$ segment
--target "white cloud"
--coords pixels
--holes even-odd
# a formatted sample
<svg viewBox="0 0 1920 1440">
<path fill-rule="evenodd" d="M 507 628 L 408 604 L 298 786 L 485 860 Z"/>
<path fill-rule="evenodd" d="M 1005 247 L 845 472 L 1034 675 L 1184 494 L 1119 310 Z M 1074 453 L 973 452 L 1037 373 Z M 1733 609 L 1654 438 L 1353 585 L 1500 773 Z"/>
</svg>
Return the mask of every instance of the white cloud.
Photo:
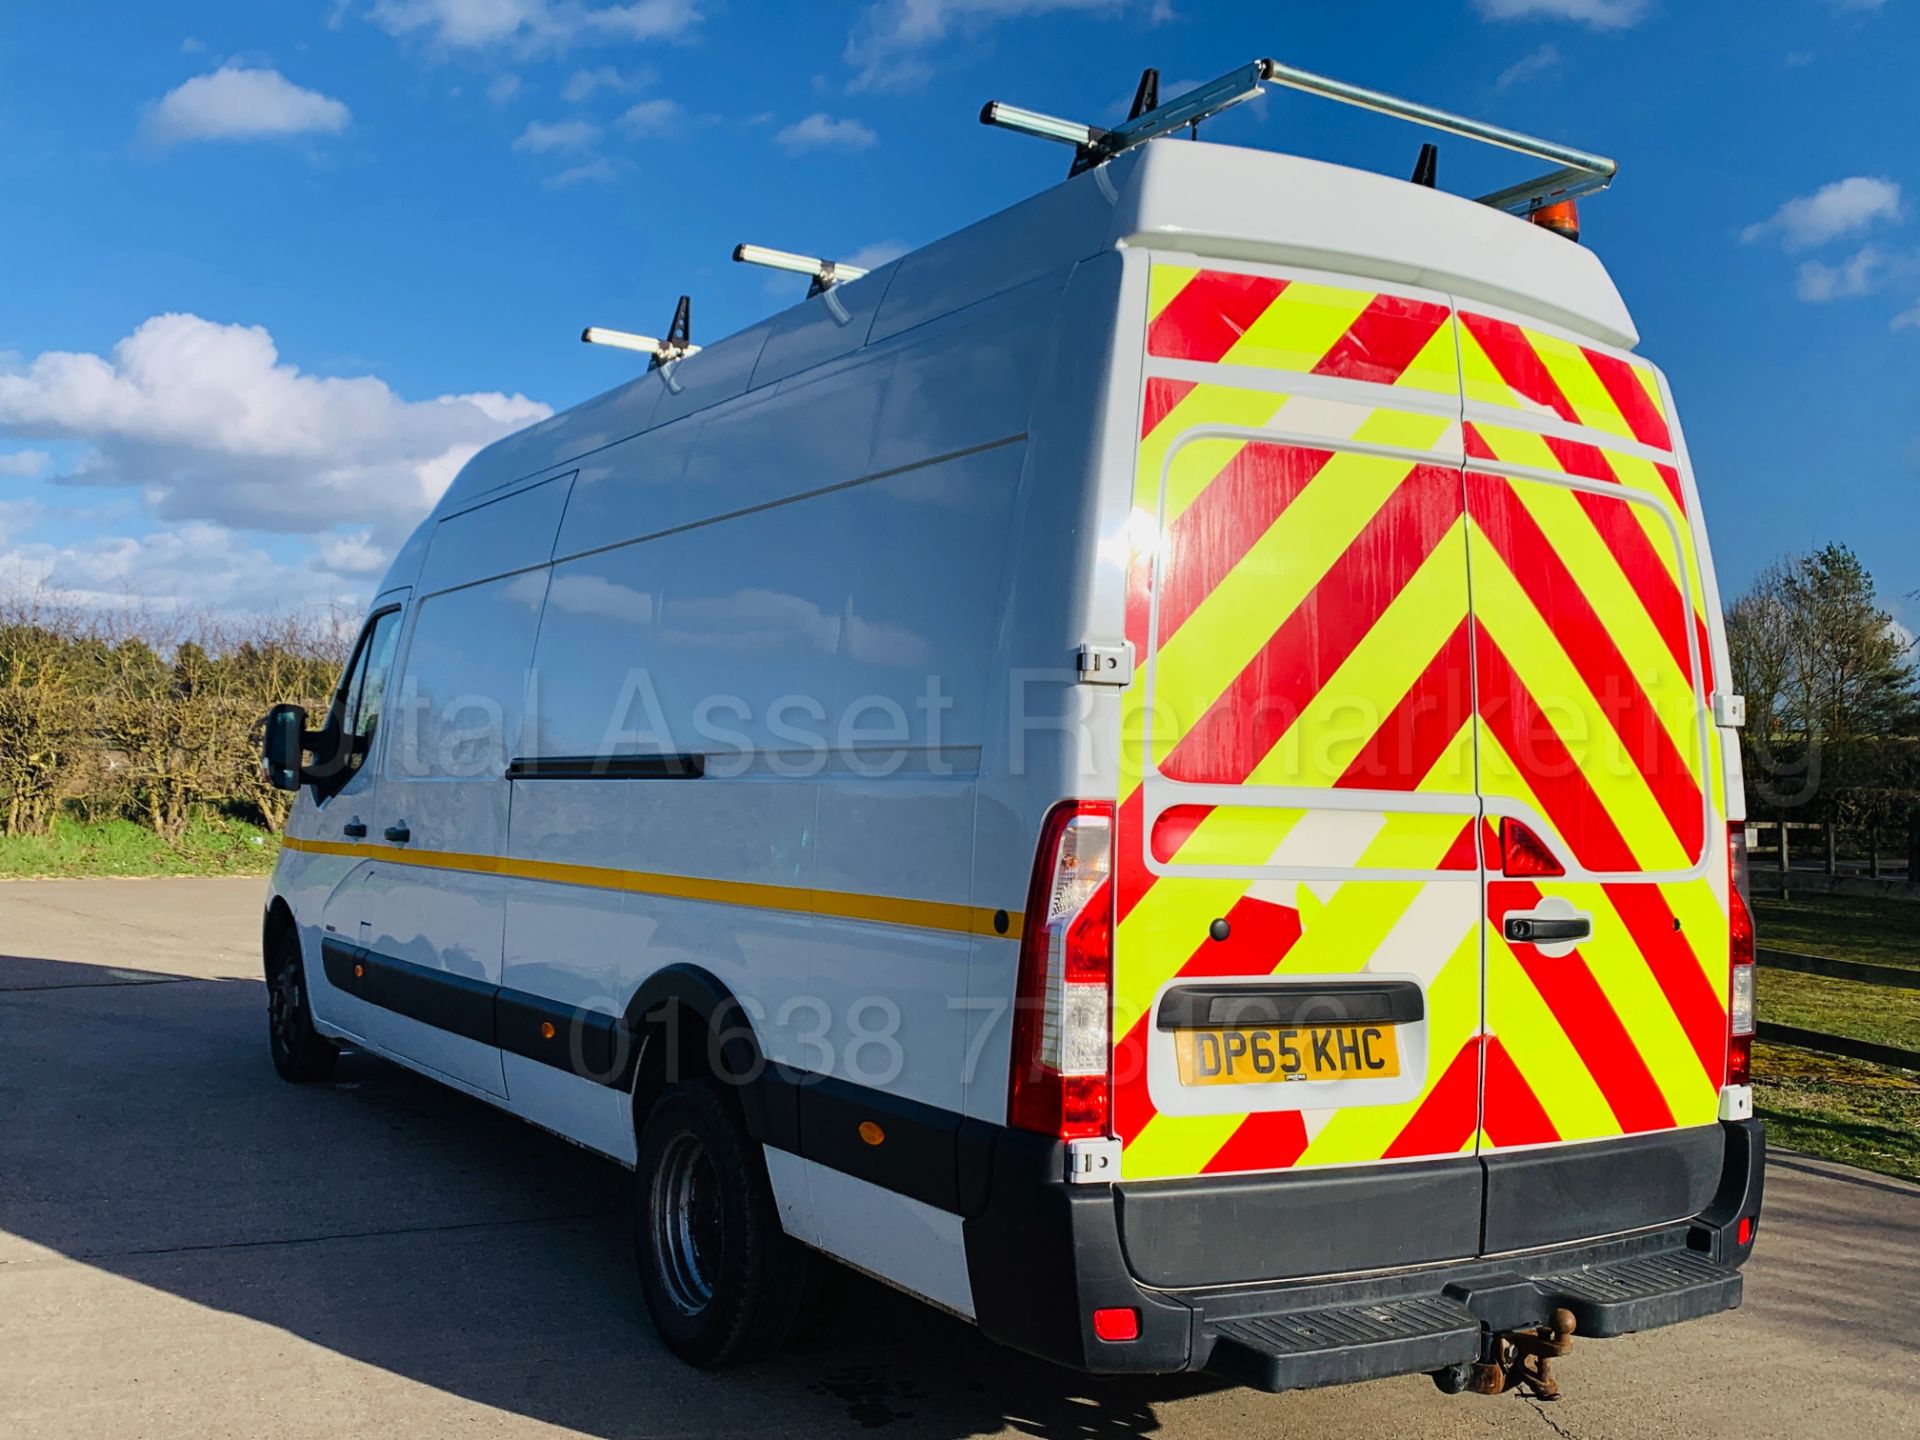
<svg viewBox="0 0 1920 1440">
<path fill-rule="evenodd" d="M 563 84 L 560 92 L 563 99 L 570 103 L 581 103 L 591 98 L 597 91 L 604 90 L 614 93 L 628 93 L 642 88 L 651 82 L 653 77 L 649 70 L 627 74 L 611 66 L 576 69 Z"/>
<path fill-rule="evenodd" d="M 568 120 L 555 122 L 532 121 L 513 143 L 514 150 L 536 154 L 585 150 L 602 135 L 599 126 L 583 120 Z"/>
<path fill-rule="evenodd" d="M 383 573 L 391 558 L 391 548 L 375 542 L 371 531 L 363 529 L 346 533 L 324 536 L 317 542 L 316 555 L 321 565 L 334 574 L 374 578 Z"/>
<path fill-rule="evenodd" d="M 1913 305 L 1906 310 L 1896 314 L 1890 322 L 1890 328 L 1897 331 L 1902 329 L 1913 328 L 1920 329 L 1920 299 L 1916 299 Z"/>
<path fill-rule="evenodd" d="M 834 147 L 857 149 L 869 148 L 877 143 L 878 137 L 872 129 L 860 121 L 850 118 L 835 119 L 819 111 L 780 130 L 774 137 L 776 142 L 791 153 Z"/>
<path fill-rule="evenodd" d="M 1742 241 L 1750 243 L 1777 235 L 1784 250 L 1795 252 L 1815 248 L 1837 238 L 1863 231 L 1878 221 L 1897 221 L 1901 215 L 1901 186 L 1885 177 L 1854 176 L 1827 184 L 1811 194 L 1786 201 L 1769 219 L 1751 224 L 1742 231 Z"/>
<path fill-rule="evenodd" d="M 345 129 L 351 117 L 348 107 L 340 101 L 288 81 L 275 69 L 242 68 L 230 63 L 215 71 L 186 81 L 168 93 L 149 110 L 145 120 L 145 132 L 158 143 L 283 137 L 311 133 L 337 133 Z"/>
<path fill-rule="evenodd" d="M 562 49 L 577 43 L 624 42 L 678 38 L 696 26 L 702 18 L 694 0 L 638 0 L 622 4 L 590 5 L 577 0 L 375 0 L 371 13 L 374 22 L 396 36 L 420 35 L 449 49 L 470 49 L 509 44 L 528 51 Z"/>
<path fill-rule="evenodd" d="M 1126 0 L 877 0 L 862 12 L 847 40 L 843 57 L 857 72 L 850 88 L 857 90 L 901 89 L 928 74 L 925 53 L 955 33 L 974 34 L 1004 20 L 1068 11 L 1101 12 L 1114 17 L 1134 7 Z M 1157 4 L 1148 17 L 1156 22 L 1165 17 Z"/>
<path fill-rule="evenodd" d="M 1624 29 L 1636 25 L 1651 8 L 1652 0 L 1475 0 L 1475 7 L 1486 18 L 1496 20 L 1525 19 L 1556 19 L 1583 23 L 1595 29 Z"/>
<path fill-rule="evenodd" d="M 52 462 L 48 452 L 34 449 L 22 449 L 6 453 L 0 453 L 0 477 L 33 479 L 44 473 Z"/>
<path fill-rule="evenodd" d="M 1539 46 L 1505 68 L 1495 80 L 1495 90 L 1505 90 L 1520 82 L 1557 69 L 1561 63 L 1561 54 L 1557 45 L 1549 42 Z"/>
<path fill-rule="evenodd" d="M 47 602 L 164 617 L 170 613 L 211 611 L 254 614 L 283 614 L 291 608 L 336 605 L 358 610 L 385 561 L 365 572 L 335 572 L 317 555 L 305 563 L 288 564 L 255 541 L 225 526 L 191 521 L 144 535 L 100 534 L 65 544 L 23 543 L 0 553 L 0 587 L 31 589 Z"/>
<path fill-rule="evenodd" d="M 490 80 L 485 93 L 488 100 L 497 105 L 503 105 L 511 102 L 521 93 L 522 81 L 520 75 L 510 72 L 504 72 Z"/>
<path fill-rule="evenodd" d="M 618 177 L 613 163 L 604 158 L 595 158 L 555 174 L 543 182 L 547 189 L 562 189 L 585 183 L 610 183 Z"/>
<path fill-rule="evenodd" d="M 181 52 L 185 54 L 196 54 L 203 53 L 206 48 L 205 43 L 196 37 L 189 36 L 182 41 L 180 47 Z"/>
<path fill-rule="evenodd" d="M 654 98 L 637 103 L 620 116 L 616 123 L 619 128 L 629 135 L 637 137 L 662 133 L 680 128 L 687 122 L 683 110 L 677 101 L 667 98 Z"/>
<path fill-rule="evenodd" d="M 32 500 L 0 500 L 0 546 L 8 543 L 14 536 L 40 518 L 40 506 Z M 6 552 L 0 551 L 0 582 L 6 578 Z"/>
<path fill-rule="evenodd" d="M 281 361 L 271 335 L 262 327 L 223 324 L 178 313 L 154 316 L 116 344 L 109 356 L 49 350 L 0 380 L 0 436 L 82 442 L 91 449 L 57 484 L 136 489 L 160 520 L 197 521 L 298 534 L 320 534 L 345 524 L 369 528 L 384 541 L 399 537 L 424 514 L 466 460 L 487 443 L 551 413 L 550 407 L 517 394 L 479 393 L 408 402 L 377 377 L 317 377 Z"/>
<path fill-rule="evenodd" d="M 1838 266 L 1830 266 L 1816 260 L 1805 261 L 1800 267 L 1796 281 L 1796 295 L 1803 301 L 1821 303 L 1844 298 L 1854 298 L 1870 294 L 1877 287 L 1888 265 L 1887 256 L 1876 246 L 1866 245 Z"/>
</svg>

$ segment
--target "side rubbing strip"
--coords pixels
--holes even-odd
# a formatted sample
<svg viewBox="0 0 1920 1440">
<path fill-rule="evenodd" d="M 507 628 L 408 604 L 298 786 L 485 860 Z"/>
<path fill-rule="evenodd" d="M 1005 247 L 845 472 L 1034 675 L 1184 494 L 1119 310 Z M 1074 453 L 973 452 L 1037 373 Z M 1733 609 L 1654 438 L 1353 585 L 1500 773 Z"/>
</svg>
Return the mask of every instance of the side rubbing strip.
<svg viewBox="0 0 1920 1440">
<path fill-rule="evenodd" d="M 323 964 L 329 982 L 340 990 L 366 1002 L 486 1045 L 496 1045 L 495 1002 L 499 987 L 483 981 L 373 953 L 364 948 L 331 940 L 323 941 Z"/>
<path fill-rule="evenodd" d="M 796 1117 L 784 1126 L 749 1127 L 762 1142 L 952 1213 L 966 1213 L 982 1188 L 977 1147 L 962 1142 L 963 1116 L 886 1090 L 780 1064 L 767 1066 L 749 1041 L 752 1061 L 732 1073 L 751 1076 L 757 1095 L 741 1094 L 748 1105 Z M 550 1066 L 588 1081 L 622 1091 L 632 1088 L 645 1017 L 657 1011 L 644 986 L 634 1002 L 641 1019 L 587 1009 L 387 957 L 334 938 L 322 943 L 323 965 L 329 982 L 341 991 L 426 1024 Z M 747 1023 L 737 1012 L 717 1011 L 703 1020 L 714 1025 Z"/>
</svg>

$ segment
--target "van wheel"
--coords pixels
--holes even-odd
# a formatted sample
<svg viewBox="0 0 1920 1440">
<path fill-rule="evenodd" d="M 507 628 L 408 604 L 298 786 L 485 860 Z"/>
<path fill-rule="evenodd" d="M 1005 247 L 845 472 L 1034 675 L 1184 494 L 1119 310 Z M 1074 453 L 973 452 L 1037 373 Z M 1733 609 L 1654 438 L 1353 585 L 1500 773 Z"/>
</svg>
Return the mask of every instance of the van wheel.
<svg viewBox="0 0 1920 1440">
<path fill-rule="evenodd" d="M 636 1170 L 638 1195 L 635 1247 L 645 1304 L 665 1345 L 683 1361 L 703 1369 L 746 1360 L 781 1345 L 791 1331 L 800 1306 L 807 1268 L 806 1251 L 783 1232 L 762 1158 L 718 1088 L 708 1080 L 670 1086 L 653 1107 L 639 1135 Z"/>
<path fill-rule="evenodd" d="M 274 1067 L 283 1079 L 297 1084 L 324 1081 L 333 1074 L 339 1049 L 314 1029 L 300 948 L 295 931 L 282 929 L 271 944 L 267 959 L 268 1012 L 270 1047 Z"/>
</svg>

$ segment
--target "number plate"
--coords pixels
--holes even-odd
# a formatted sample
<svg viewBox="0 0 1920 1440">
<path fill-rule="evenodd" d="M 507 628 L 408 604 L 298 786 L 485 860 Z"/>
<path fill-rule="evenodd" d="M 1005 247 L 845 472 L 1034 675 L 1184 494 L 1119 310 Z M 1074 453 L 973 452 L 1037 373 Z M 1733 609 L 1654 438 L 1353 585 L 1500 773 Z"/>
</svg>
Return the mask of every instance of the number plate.
<svg viewBox="0 0 1920 1440">
<path fill-rule="evenodd" d="M 1267 1083 L 1292 1080 L 1384 1079 L 1399 1076 L 1400 1068 L 1395 1028 L 1390 1025 L 1359 1026 L 1259 1027 L 1178 1030 L 1173 1035 L 1181 1084 L 1192 1086 Z"/>
</svg>

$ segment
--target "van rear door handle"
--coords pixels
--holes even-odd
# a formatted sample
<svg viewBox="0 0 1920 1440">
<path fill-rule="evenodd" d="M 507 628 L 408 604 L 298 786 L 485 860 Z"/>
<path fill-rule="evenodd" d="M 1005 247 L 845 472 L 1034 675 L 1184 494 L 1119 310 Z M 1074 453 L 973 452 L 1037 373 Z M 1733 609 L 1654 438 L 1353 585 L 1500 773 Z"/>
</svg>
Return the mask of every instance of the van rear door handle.
<svg viewBox="0 0 1920 1440">
<path fill-rule="evenodd" d="M 1503 935 L 1510 942 L 1542 944 L 1561 944 L 1591 939 L 1593 921 L 1587 916 L 1545 916 L 1509 915 L 1503 922 Z"/>
<path fill-rule="evenodd" d="M 394 843 L 405 843 L 410 840 L 410 831 L 406 823 L 402 821 L 386 827 L 383 832 L 385 839 Z"/>
<path fill-rule="evenodd" d="M 362 821 L 356 817 L 346 822 L 343 827 L 343 835 L 349 838 L 364 838 L 368 832 L 368 826 Z"/>
</svg>

